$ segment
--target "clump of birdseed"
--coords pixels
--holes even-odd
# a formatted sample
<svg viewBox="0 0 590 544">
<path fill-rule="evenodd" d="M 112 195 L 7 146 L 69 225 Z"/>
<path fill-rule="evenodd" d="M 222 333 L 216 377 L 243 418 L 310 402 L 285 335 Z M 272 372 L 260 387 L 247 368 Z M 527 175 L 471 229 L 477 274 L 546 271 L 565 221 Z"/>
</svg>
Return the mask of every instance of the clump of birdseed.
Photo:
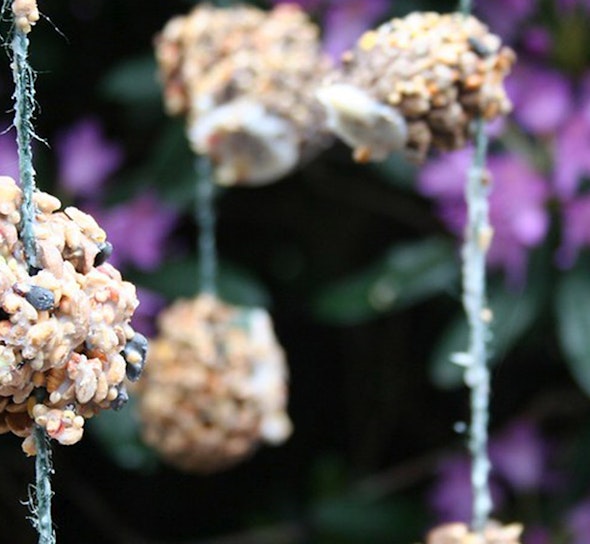
<svg viewBox="0 0 590 544">
<path fill-rule="evenodd" d="M 157 450 L 165 460 L 185 470 L 204 473 L 225 469 L 248 456 L 261 443 L 280 444 L 291 434 L 291 423 L 286 413 L 288 372 L 283 351 L 276 340 L 268 313 L 259 309 L 244 309 L 224 304 L 211 295 L 201 295 L 194 299 L 177 301 L 159 317 L 160 334 L 151 344 L 145 376 L 136 388 L 145 441 Z"/>
<path fill-rule="evenodd" d="M 479 117 L 489 121 L 508 113 L 512 107 L 502 84 L 516 58 L 514 52 L 502 44 L 499 37 L 489 32 L 487 27 L 473 16 L 427 12 L 414 12 L 404 18 L 396 18 L 362 35 L 353 49 L 343 55 L 341 69 L 333 73 L 319 90 L 318 95 L 326 110 L 332 131 L 354 149 L 354 159 L 360 162 L 384 160 L 391 152 L 402 151 L 410 160 L 423 161 L 430 149 L 451 150 L 464 147 L 471 136 L 471 122 Z"/>
<path fill-rule="evenodd" d="M 0 433 L 11 432 L 24 438 L 23 449 L 28 454 L 36 454 L 31 428 L 36 423 L 45 429 L 49 437 L 63 444 L 73 444 L 82 438 L 84 420 L 103 409 L 121 407 L 126 396 L 124 381 L 126 375 L 135 380 L 144 361 L 147 341 L 128 324 L 138 303 L 134 285 L 122 280 L 120 273 L 105 261 L 111 249 L 104 232 L 91 216 L 73 207 L 60 211 L 61 203 L 57 198 L 42 192 L 35 192 L 34 201 L 37 210 L 34 228 L 38 269 L 30 269 L 26 262 L 23 245 L 18 236 L 22 193 L 11 177 L 0 177 Z"/>
</svg>

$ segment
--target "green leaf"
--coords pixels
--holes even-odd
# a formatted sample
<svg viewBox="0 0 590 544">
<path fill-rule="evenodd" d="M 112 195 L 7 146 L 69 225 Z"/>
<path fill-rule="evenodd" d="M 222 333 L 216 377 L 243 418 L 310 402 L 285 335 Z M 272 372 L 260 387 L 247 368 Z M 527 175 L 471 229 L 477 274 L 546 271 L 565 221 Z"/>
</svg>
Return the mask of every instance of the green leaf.
<svg viewBox="0 0 590 544">
<path fill-rule="evenodd" d="M 424 521 L 423 516 L 417 506 L 409 501 L 401 499 L 393 501 L 381 502 L 367 501 L 356 496 L 344 496 L 328 500 L 320 501 L 314 505 L 312 515 L 315 528 L 321 537 L 330 542 L 349 543 L 358 542 L 380 544 L 391 544 L 393 535 L 396 542 L 410 542 L 418 536 L 422 531 Z"/>
<path fill-rule="evenodd" d="M 93 418 L 87 423 L 88 429 L 94 437 L 119 466 L 129 469 L 153 469 L 158 461 L 155 453 L 143 443 L 140 437 L 140 424 L 138 419 L 135 399 L 131 397 L 126 406 L 120 411 L 104 410 L 99 417 Z"/>
<path fill-rule="evenodd" d="M 100 90 L 106 98 L 135 108 L 143 107 L 147 104 L 156 104 L 161 108 L 161 90 L 157 80 L 157 69 L 155 60 L 151 54 L 126 60 L 115 67 L 101 82 Z"/>
<path fill-rule="evenodd" d="M 158 269 L 149 273 L 135 272 L 132 277 L 142 286 L 160 293 L 170 299 L 195 296 L 199 289 L 198 282 L 198 261 L 195 256 L 180 260 L 167 262 Z M 270 300 L 269 294 L 263 285 L 251 275 L 238 267 L 221 262 L 219 269 L 217 285 L 220 298 L 227 302 L 242 306 L 268 307 Z"/>
<path fill-rule="evenodd" d="M 558 324 L 558 332 L 561 346 L 571 373 L 580 387 L 590 396 L 590 276 L 587 271 L 578 266 L 570 272 L 562 276 L 558 285 L 556 296 L 556 312 Z"/>
<path fill-rule="evenodd" d="M 488 299 L 488 305 L 493 315 L 493 320 L 490 328 L 491 336 L 488 346 L 489 360 L 492 365 L 502 358 L 531 325 L 536 315 L 539 304 L 536 290 L 530 287 L 519 293 L 508 291 L 502 286 L 490 288 Z M 468 349 L 468 327 L 465 315 L 461 314 L 457 318 L 453 319 L 442 335 L 434 350 L 430 363 L 431 377 L 434 383 L 441 388 L 452 388 L 460 386 L 463 380 L 463 368 L 451 362 L 450 358 L 453 353 L 464 352 Z"/>
<path fill-rule="evenodd" d="M 458 272 L 452 244 L 440 239 L 430 239 L 411 245 L 400 245 L 390 250 L 386 257 L 363 271 L 327 287 L 316 296 L 313 302 L 314 312 L 319 319 L 332 324 L 343 325 L 354 325 L 379 316 L 387 312 L 400 310 L 447 290 L 457 278 Z"/>
</svg>

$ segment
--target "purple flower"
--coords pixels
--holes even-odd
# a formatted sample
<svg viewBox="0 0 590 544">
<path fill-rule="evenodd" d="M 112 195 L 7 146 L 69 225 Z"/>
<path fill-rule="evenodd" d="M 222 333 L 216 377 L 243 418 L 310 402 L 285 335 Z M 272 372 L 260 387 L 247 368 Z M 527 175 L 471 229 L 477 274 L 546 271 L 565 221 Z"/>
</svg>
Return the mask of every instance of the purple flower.
<svg viewBox="0 0 590 544">
<path fill-rule="evenodd" d="M 515 69 L 513 73 L 506 81 L 506 88 L 514 106 L 514 117 L 525 129 L 534 134 L 543 135 L 553 132 L 562 125 L 571 111 L 571 104 L 573 100 L 572 88 L 569 81 L 559 72 L 531 65 L 520 64 Z"/>
<path fill-rule="evenodd" d="M 437 480 L 428 495 L 428 501 L 439 522 L 449 522 L 454 521 L 467 523 L 471 520 L 472 510 L 471 466 L 467 455 L 457 455 L 443 460 L 438 467 Z M 495 481 L 490 481 L 490 487 L 495 508 L 500 508 L 506 499 L 504 493 Z"/>
<path fill-rule="evenodd" d="M 56 147 L 59 158 L 59 181 L 62 187 L 72 195 L 78 197 L 92 197 L 97 195 L 107 179 L 122 163 L 123 155 L 120 147 L 105 140 L 99 120 L 87 117 L 56 136 Z"/>
<path fill-rule="evenodd" d="M 0 133 L 0 175 L 9 176 L 16 180 L 18 182 L 20 178 L 18 153 L 17 149 L 15 132 L 11 131 Z"/>
<path fill-rule="evenodd" d="M 499 475 L 515 490 L 519 492 L 529 492 L 542 487 L 547 466 L 548 452 L 548 445 L 543 439 L 539 430 L 533 423 L 527 420 L 522 419 L 513 422 L 499 434 L 490 441 L 489 453 L 495 472 Z"/>
<path fill-rule="evenodd" d="M 551 544 L 552 540 L 550 531 L 546 528 L 538 525 L 530 527 L 526 527 L 523 539 L 523 544 Z"/>
<path fill-rule="evenodd" d="M 573 508 L 568 514 L 566 520 L 566 524 L 571 534 L 572 539 L 567 541 L 571 544 L 588 544 L 588 541 L 590 533 L 590 498 L 586 498 L 585 500 Z"/>
<path fill-rule="evenodd" d="M 140 303 L 134 314 L 131 323 L 134 329 L 148 337 L 152 337 L 156 334 L 155 318 L 165 305 L 165 298 L 154 292 L 143 288 L 137 287 L 137 296 Z"/>
<path fill-rule="evenodd" d="M 585 115 L 585 111 L 571 116 L 556 136 L 554 155 L 554 187 L 556 194 L 562 199 L 567 200 L 575 197 L 581 177 L 590 173 L 590 121 Z"/>
<path fill-rule="evenodd" d="M 578 6 L 582 7 L 586 9 L 590 9 L 590 0 L 556 0 L 557 7 L 561 11 L 566 11 L 566 12 L 575 10 Z"/>
<path fill-rule="evenodd" d="M 490 197 L 490 221 L 494 229 L 494 237 L 488 256 L 489 265 L 505 270 L 510 283 L 518 285 L 524 280 L 526 269 L 528 251 L 542 242 L 548 229 L 549 220 L 545 205 L 549 192 L 547 182 L 524 159 L 514 154 L 506 154 L 488 157 L 488 168 L 492 175 L 493 187 Z M 455 235 L 462 236 L 465 227 L 466 209 L 463 197 L 463 188 L 466 182 L 467 172 L 471 163 L 472 150 L 468 149 L 444 155 L 426 165 L 419 174 L 418 184 L 420 192 L 437 200 L 437 211 L 442 220 Z"/>
<path fill-rule="evenodd" d="M 148 192 L 134 200 L 106 210 L 93 210 L 92 213 L 102 228 L 106 231 L 108 239 L 113 245 L 113 252 L 110 261 L 113 265 L 119 267 L 129 264 L 144 270 L 151 270 L 158 266 L 163 257 L 166 241 L 176 222 L 176 213 L 171 209 L 163 205 L 154 193 Z"/>
<path fill-rule="evenodd" d="M 391 6 L 391 0 L 273 0 L 275 4 L 286 3 L 295 3 L 308 11 L 321 11 L 324 40 L 324 50 L 334 58 L 339 58 L 342 53 L 353 45 L 357 39 L 381 17 L 386 13 Z"/>
<path fill-rule="evenodd" d="M 487 22 L 492 30 L 502 36 L 505 40 L 510 41 L 521 28 L 524 21 L 534 13 L 537 2 L 536 0 L 497 0 L 493 2 L 483 0 L 477 3 L 476 8 L 483 20 Z"/>
<path fill-rule="evenodd" d="M 569 268 L 574 264 L 581 248 L 590 246 L 590 194 L 565 203 L 562 210 L 562 237 L 561 244 L 556 255 L 556 259 L 559 266 L 563 268 Z"/>
<path fill-rule="evenodd" d="M 386 0 L 338 0 L 332 2 L 325 15 L 324 24 L 324 49 L 335 59 L 339 58 L 341 54 L 353 45 L 357 39 L 381 17 L 387 12 L 390 2 Z"/>
<path fill-rule="evenodd" d="M 550 32 L 545 28 L 540 26 L 536 26 L 525 30 L 523 34 L 523 48 L 530 54 L 539 57 L 545 57 L 550 53 L 553 46 L 553 38 Z"/>
</svg>

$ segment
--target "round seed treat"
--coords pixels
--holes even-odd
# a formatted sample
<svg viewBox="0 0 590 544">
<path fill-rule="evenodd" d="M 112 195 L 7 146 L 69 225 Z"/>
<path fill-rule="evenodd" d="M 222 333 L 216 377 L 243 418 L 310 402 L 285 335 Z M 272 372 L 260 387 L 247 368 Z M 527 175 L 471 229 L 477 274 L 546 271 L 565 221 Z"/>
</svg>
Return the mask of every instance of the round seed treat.
<svg viewBox="0 0 590 544">
<path fill-rule="evenodd" d="M 243 184 L 258 185 L 276 181 L 313 156 L 330 142 L 322 108 L 315 95 L 316 87 L 330 69 L 329 59 L 321 53 L 318 29 L 298 6 L 286 4 L 265 12 L 251 6 L 217 8 L 207 4 L 199 4 L 186 16 L 178 16 L 169 22 L 155 40 L 156 53 L 163 85 L 165 106 L 169 114 L 188 116 L 188 136 L 195 152 L 209 156 L 215 166 L 216 182 L 225 185 Z"/>
<path fill-rule="evenodd" d="M 325 107 L 331 130 L 354 149 L 354 159 L 360 162 L 383 160 L 394 151 L 403 151 L 410 159 L 418 162 L 424 160 L 430 149 L 450 150 L 464 147 L 471 135 L 470 126 L 473 119 L 480 116 L 487 121 L 508 113 L 512 107 L 502 84 L 516 58 L 514 52 L 501 44 L 499 37 L 488 32 L 488 28 L 473 16 L 415 12 L 404 18 L 397 18 L 361 36 L 353 50 L 343 54 L 342 68 L 330 76 L 318 91 L 318 97 Z"/>
<path fill-rule="evenodd" d="M 129 322 L 138 303 L 133 285 L 122 280 L 119 272 L 108 263 L 100 264 L 106 236 L 92 217 L 73 207 L 58 212 L 61 202 L 49 194 L 38 192 L 33 196 L 37 210 L 34 230 L 37 244 L 36 267 L 29 270 L 17 229 L 20 219 L 21 191 L 11 177 L 0 177 L 0 433 L 12 432 L 24 438 L 23 449 L 28 455 L 36 454 L 31 432 L 34 423 L 44 427 L 48 435 L 62 444 L 73 444 L 82 438 L 84 420 L 109 407 L 119 407 L 117 400 L 126 387 L 123 383 L 128 365 L 126 358 L 131 357 L 134 368 L 139 365 L 135 351 L 143 338 L 130 327 Z"/>
<path fill-rule="evenodd" d="M 426 544 L 520 544 L 520 539 L 523 529 L 522 525 L 516 523 L 504 526 L 496 522 L 490 521 L 484 530 L 482 535 L 473 532 L 463 523 L 450 523 L 432 529 L 427 536 Z"/>
<path fill-rule="evenodd" d="M 283 351 L 276 340 L 268 313 L 259 309 L 243 309 L 225 304 L 210 295 L 202 295 L 194 299 L 178 301 L 161 315 L 159 321 L 160 335 L 151 342 L 146 371 L 136 390 L 145 441 L 159 452 L 165 460 L 187 471 L 206 473 L 224 469 L 244 459 L 262 442 L 273 444 L 282 443 L 291 434 L 291 423 L 285 411 L 287 396 L 287 369 Z"/>
</svg>

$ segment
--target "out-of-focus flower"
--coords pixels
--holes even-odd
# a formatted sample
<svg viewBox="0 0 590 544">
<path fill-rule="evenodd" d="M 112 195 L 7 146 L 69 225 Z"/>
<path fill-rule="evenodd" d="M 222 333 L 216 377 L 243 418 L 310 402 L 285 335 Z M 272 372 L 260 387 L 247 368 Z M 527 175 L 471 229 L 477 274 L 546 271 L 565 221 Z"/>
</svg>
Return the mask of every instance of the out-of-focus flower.
<svg viewBox="0 0 590 544">
<path fill-rule="evenodd" d="M 537 0 L 497 0 L 494 2 L 481 1 L 476 3 L 476 10 L 490 27 L 492 31 L 501 35 L 504 40 L 509 41 L 513 39 L 522 26 L 522 23 L 533 14 L 536 8 Z"/>
<path fill-rule="evenodd" d="M 514 154 L 505 154 L 488 157 L 488 168 L 492 175 L 493 187 L 490 197 L 490 220 L 494 230 L 494 237 L 488 256 L 489 265 L 504 269 L 511 284 L 519 285 L 524 279 L 526 268 L 528 251 L 542 242 L 548 229 L 549 218 L 545 206 L 549 193 L 548 185 L 543 177 L 538 173 L 522 158 Z M 462 236 L 465 224 L 466 209 L 463 197 L 463 191 L 473 151 L 469 149 L 444 155 L 426 165 L 419 175 L 419 190 L 425 195 L 437 199 L 438 213 L 449 229 L 458 236 Z"/>
<path fill-rule="evenodd" d="M 343 52 L 354 44 L 355 40 L 360 37 L 363 32 L 369 28 L 380 18 L 385 15 L 391 6 L 392 2 L 388 0 L 274 0 L 274 4 L 287 3 L 296 3 L 306 10 L 313 12 L 322 12 L 323 39 L 325 51 L 337 60 Z"/>
<path fill-rule="evenodd" d="M 552 540 L 550 531 L 546 528 L 538 525 L 526 528 L 523 538 L 523 544 L 551 544 Z"/>
<path fill-rule="evenodd" d="M 176 222 L 176 213 L 161 202 L 153 192 L 148 192 L 133 200 L 106 210 L 92 210 L 93 214 L 99 221 L 113 247 L 113 252 L 109 262 L 115 266 L 119 267 L 129 264 L 144 270 L 151 270 L 158 266 L 163 257 L 166 241 Z"/>
<path fill-rule="evenodd" d="M 342 53 L 353 45 L 363 32 L 369 28 L 388 11 L 389 5 L 388 0 L 334 0 L 325 14 L 324 25 L 324 49 L 335 59 L 339 58 Z"/>
<path fill-rule="evenodd" d="M 18 181 L 20 177 L 17 147 L 14 132 L 10 131 L 0 133 L 0 174 L 4 176 L 9 176 Z"/>
<path fill-rule="evenodd" d="M 553 46 L 553 38 L 550 32 L 545 28 L 541 26 L 535 26 L 526 30 L 523 34 L 522 41 L 522 45 L 526 52 L 537 57 L 544 57 L 549 54 Z"/>
<path fill-rule="evenodd" d="M 572 11 L 579 7 L 587 9 L 590 9 L 590 0 L 556 0 L 556 5 L 560 11 Z"/>
<path fill-rule="evenodd" d="M 136 294 L 140 303 L 133 316 L 132 321 L 132 325 L 135 330 L 148 337 L 154 336 L 156 332 L 155 319 L 159 312 L 163 309 L 166 304 L 166 300 L 158 294 L 145 288 L 137 287 Z"/>
<path fill-rule="evenodd" d="M 590 195 L 580 197 L 565 204 L 562 210 L 562 241 L 556 255 L 556 259 L 559 266 L 563 268 L 569 268 L 574 264 L 579 252 L 582 247 L 590 246 Z"/>
<path fill-rule="evenodd" d="M 514 107 L 514 117 L 524 128 L 534 134 L 547 134 L 553 132 L 564 122 L 571 111 L 573 96 L 571 85 L 567 78 L 559 72 L 527 64 L 518 64 L 507 80 L 506 86 Z"/>
<path fill-rule="evenodd" d="M 571 536 L 571 540 L 567 541 L 571 544 L 587 544 L 590 533 L 590 498 L 586 498 L 586 499 L 574 507 L 568 514 L 566 518 L 566 524 Z"/>
<path fill-rule="evenodd" d="M 452 521 L 469 522 L 472 514 L 472 492 L 470 476 L 470 461 L 466 455 L 457 455 L 443 460 L 439 466 L 437 480 L 429 494 L 428 501 L 439 522 Z M 491 480 L 490 487 L 495 508 L 501 508 L 505 498 L 504 492 L 495 481 Z"/>
<path fill-rule="evenodd" d="M 490 442 L 489 453 L 495 471 L 515 490 L 519 492 L 528 492 L 539 488 L 543 485 L 547 466 L 548 446 L 537 427 L 530 421 L 522 419 L 513 422 Z"/>
<path fill-rule="evenodd" d="M 578 112 L 568 119 L 556 136 L 554 155 L 554 188 L 557 196 L 563 200 L 568 200 L 575 196 L 582 176 L 590 174 L 590 137 L 590 120 L 585 117 L 584 112 Z"/>
<path fill-rule="evenodd" d="M 56 148 L 59 158 L 59 181 L 61 186 L 73 196 L 78 197 L 92 197 L 99 193 L 108 177 L 122 164 L 123 154 L 119 146 L 106 140 L 99 122 L 96 118 L 85 118 L 56 136 Z"/>
</svg>

